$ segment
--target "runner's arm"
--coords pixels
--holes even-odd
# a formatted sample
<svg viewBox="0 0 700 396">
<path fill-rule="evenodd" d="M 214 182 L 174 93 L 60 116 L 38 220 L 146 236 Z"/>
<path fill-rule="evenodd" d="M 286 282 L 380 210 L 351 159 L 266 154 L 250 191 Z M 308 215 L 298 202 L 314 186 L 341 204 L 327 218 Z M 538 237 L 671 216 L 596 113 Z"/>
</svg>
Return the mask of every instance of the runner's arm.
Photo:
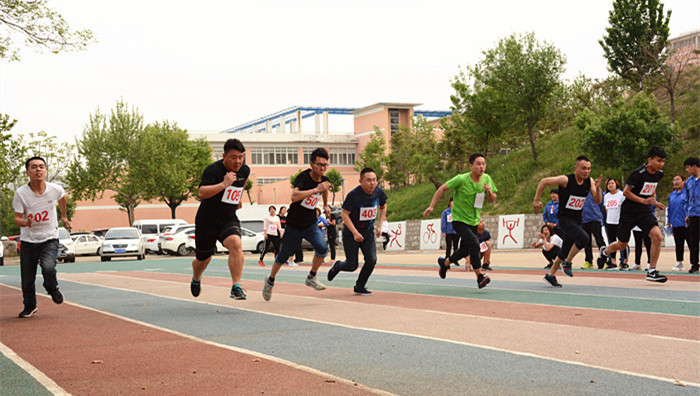
<svg viewBox="0 0 700 396">
<path fill-rule="evenodd" d="M 434 208 L 437 203 L 443 196 L 445 192 L 449 190 L 449 189 L 446 184 L 442 184 L 435 193 L 429 206 L 423 213 L 423 217 L 425 217 L 431 213 L 434 209 Z"/>
<path fill-rule="evenodd" d="M 377 237 L 382 234 L 381 233 L 381 228 L 384 221 L 386 220 L 385 217 L 387 206 L 386 204 L 379 206 L 378 210 L 377 217 L 379 220 L 378 225 L 377 223 L 376 229 L 377 231 L 375 232 Z"/>
<path fill-rule="evenodd" d="M 565 188 L 568 183 L 568 178 L 564 175 L 560 175 L 562 176 L 548 177 L 541 179 L 538 185 L 533 203 L 533 207 L 535 208 L 535 213 L 539 213 L 539 209 L 542 207 L 541 198 L 543 192 L 546 186 L 559 186 Z"/>
<path fill-rule="evenodd" d="M 347 227 L 350 232 L 354 235 L 358 233 L 357 229 L 353 223 L 350 218 L 350 211 L 346 210 L 347 209 L 342 209 L 341 218 L 342 216 L 344 226 Z"/>
</svg>

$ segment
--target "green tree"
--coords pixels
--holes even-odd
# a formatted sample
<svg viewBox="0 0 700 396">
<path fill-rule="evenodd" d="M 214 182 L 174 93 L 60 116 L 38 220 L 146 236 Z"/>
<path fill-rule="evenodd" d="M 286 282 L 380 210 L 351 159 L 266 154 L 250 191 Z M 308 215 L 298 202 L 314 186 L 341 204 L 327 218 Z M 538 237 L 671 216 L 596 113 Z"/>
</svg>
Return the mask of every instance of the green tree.
<svg viewBox="0 0 700 396">
<path fill-rule="evenodd" d="M 391 152 L 386 156 L 387 168 L 384 178 L 393 187 L 404 186 L 414 182 L 419 184 L 424 180 L 428 180 L 438 188 L 443 177 L 444 159 L 439 150 L 438 142 L 435 136 L 433 125 L 427 121 L 421 115 L 413 119 L 410 126 L 400 126 L 398 131 L 393 134 L 391 140 Z"/>
<path fill-rule="evenodd" d="M 380 186 L 384 179 L 384 164 L 386 160 L 386 145 L 384 135 L 379 127 L 375 125 L 374 131 L 370 136 L 370 140 L 358 156 L 359 157 L 355 162 L 353 167 L 358 172 L 367 167 L 372 168 L 375 172 L 377 176 L 378 182 Z"/>
<path fill-rule="evenodd" d="M 501 121 L 509 121 L 509 129 L 526 136 L 529 141 L 534 161 L 537 161 L 537 151 L 535 145 L 538 122 L 543 118 L 555 92 L 560 83 L 559 79 L 564 70 L 565 58 L 555 46 L 546 42 L 540 43 L 532 33 L 521 35 L 512 35 L 499 41 L 496 47 L 484 52 L 484 59 L 470 70 L 476 80 L 474 84 L 485 89 L 493 89 L 494 93 L 490 96 L 496 100 L 495 106 L 500 108 Z"/>
<path fill-rule="evenodd" d="M 211 149 L 206 139 L 189 140 L 187 132 L 179 128 L 176 123 L 165 121 L 146 126 L 142 133 L 136 137 L 137 143 L 134 149 L 134 160 L 129 171 L 142 189 L 142 196 L 144 200 L 158 199 L 166 204 L 171 210 L 171 217 L 176 219 L 176 208 L 192 196 L 196 196 L 200 179 L 203 171 L 211 163 Z"/>
<path fill-rule="evenodd" d="M 332 168 L 327 171 L 325 175 L 329 180 L 330 186 L 329 190 L 332 194 L 332 198 L 331 202 L 335 202 L 335 194 L 340 191 L 342 184 L 343 179 L 341 173 L 336 168 Z"/>
<path fill-rule="evenodd" d="M 673 129 L 668 119 L 662 115 L 652 97 L 644 93 L 639 93 L 627 101 L 621 97 L 610 107 L 597 114 L 587 111 L 577 118 L 576 126 L 583 131 L 582 145 L 588 154 L 597 166 L 612 168 L 621 168 L 625 175 L 646 161 L 648 152 L 651 146 L 657 145 L 671 149 L 675 138 Z"/>
<path fill-rule="evenodd" d="M 253 181 L 249 178 L 246 182 L 244 189 L 246 192 L 248 196 L 250 204 L 254 204 L 254 203 L 251 196 L 251 192 L 253 185 Z"/>
<path fill-rule="evenodd" d="M 0 114 L 0 185 L 4 188 L 12 189 L 23 175 L 24 164 L 27 149 L 21 135 L 15 136 L 9 133 L 16 124 L 16 120 L 10 118 L 10 116 L 5 114 Z"/>
<path fill-rule="evenodd" d="M 659 74 L 664 68 L 669 31 L 670 10 L 664 15 L 664 5 L 658 0 L 613 0 L 613 8 L 609 13 L 609 25 L 606 29 L 606 34 L 599 42 L 603 50 L 608 63 L 609 70 L 628 82 L 632 89 L 642 91 L 645 87 L 645 81 L 651 77 Z"/>
<path fill-rule="evenodd" d="M 2 0 L 0 4 L 0 58 L 7 59 L 11 61 L 19 60 L 19 48 L 14 44 L 15 39 L 23 40 L 27 45 L 46 49 L 53 53 L 78 50 L 84 50 L 88 44 L 94 41 L 93 33 L 89 30 L 71 30 L 67 23 L 60 14 L 47 7 L 48 0 L 32 0 L 28 1 L 14 0 Z"/>
<path fill-rule="evenodd" d="M 291 187 L 292 189 L 294 188 L 294 184 L 297 177 L 302 171 L 302 169 L 299 169 L 295 174 L 291 175 L 290 176 L 289 180 L 290 180 Z"/>
<path fill-rule="evenodd" d="M 689 51 L 682 53 L 672 53 L 667 62 L 667 66 L 662 69 L 658 79 L 658 86 L 669 101 L 671 123 L 675 125 L 676 117 L 676 97 L 686 92 L 700 80 L 700 73 L 697 73 L 691 62 L 700 55 L 700 50 L 696 49 L 693 51 Z M 692 66 L 688 74 L 688 66 Z"/>
<path fill-rule="evenodd" d="M 133 225 L 135 208 L 140 204 L 145 187 L 139 184 L 140 178 L 134 176 L 135 165 L 146 161 L 137 157 L 145 151 L 138 147 L 139 137 L 144 130 L 143 117 L 134 107 L 130 109 L 124 101 L 119 100 L 109 116 L 100 112 L 99 109 L 92 115 L 76 145 L 78 156 L 71 164 L 67 177 L 69 188 L 75 199 L 94 199 L 109 189 L 117 194 L 113 198 L 127 214 L 129 223 Z"/>
</svg>

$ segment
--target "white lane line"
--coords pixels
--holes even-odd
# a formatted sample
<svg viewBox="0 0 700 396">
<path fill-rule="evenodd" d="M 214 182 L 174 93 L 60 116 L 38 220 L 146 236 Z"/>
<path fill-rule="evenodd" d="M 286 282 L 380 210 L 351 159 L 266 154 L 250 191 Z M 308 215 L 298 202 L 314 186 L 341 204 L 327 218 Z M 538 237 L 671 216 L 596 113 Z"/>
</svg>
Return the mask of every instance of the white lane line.
<svg viewBox="0 0 700 396">
<path fill-rule="evenodd" d="M 11 349 L 2 343 L 0 341 L 0 352 L 13 362 L 20 367 L 35 379 L 49 391 L 55 395 L 70 395 L 70 394 L 42 372 L 34 366 L 19 356 Z"/>
</svg>

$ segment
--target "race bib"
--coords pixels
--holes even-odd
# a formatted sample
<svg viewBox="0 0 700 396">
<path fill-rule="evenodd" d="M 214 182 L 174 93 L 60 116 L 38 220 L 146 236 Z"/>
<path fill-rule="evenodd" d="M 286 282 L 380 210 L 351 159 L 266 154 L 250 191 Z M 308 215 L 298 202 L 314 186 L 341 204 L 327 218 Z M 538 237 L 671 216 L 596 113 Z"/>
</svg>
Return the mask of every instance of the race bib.
<svg viewBox="0 0 700 396">
<path fill-rule="evenodd" d="M 483 206 L 485 195 L 485 193 L 477 193 L 475 197 L 474 208 L 482 208 Z"/>
<path fill-rule="evenodd" d="M 377 214 L 377 206 L 373 206 L 375 207 L 361 207 L 360 209 L 360 213 L 359 220 L 362 221 L 368 221 L 373 220 L 376 218 Z"/>
<path fill-rule="evenodd" d="M 447 215 L 447 222 L 451 223 L 452 221 L 452 215 L 451 213 Z"/>
<path fill-rule="evenodd" d="M 644 196 L 652 196 L 654 193 L 658 184 L 659 183 L 653 182 L 655 183 L 645 182 L 640 191 L 639 195 Z"/>
<path fill-rule="evenodd" d="M 586 197 L 576 196 L 571 195 L 573 196 L 570 196 L 566 204 L 565 208 L 572 210 L 579 211 L 581 211 L 583 207 Z"/>
<path fill-rule="evenodd" d="M 33 223 L 33 226 L 37 225 L 41 225 L 52 222 L 54 219 L 55 212 L 52 205 L 50 205 L 40 208 L 34 213 L 27 213 L 27 219 L 32 219 Z"/>
<path fill-rule="evenodd" d="M 321 193 L 317 193 L 308 197 L 301 202 L 301 206 L 308 209 L 315 210 L 318 203 L 321 198 Z"/>
<path fill-rule="evenodd" d="M 243 190 L 243 187 L 239 187 L 229 186 L 225 190 L 221 201 L 228 204 L 238 205 L 240 202 Z"/>
<path fill-rule="evenodd" d="M 268 227 L 268 234 L 276 234 L 277 232 L 277 225 L 273 224 L 270 224 Z"/>
<path fill-rule="evenodd" d="M 488 246 L 486 242 L 481 242 L 480 245 L 480 252 L 483 253 L 488 250 Z"/>
<path fill-rule="evenodd" d="M 614 208 L 618 207 L 618 201 L 614 199 L 612 200 L 607 201 L 605 207 L 608 208 Z"/>
</svg>

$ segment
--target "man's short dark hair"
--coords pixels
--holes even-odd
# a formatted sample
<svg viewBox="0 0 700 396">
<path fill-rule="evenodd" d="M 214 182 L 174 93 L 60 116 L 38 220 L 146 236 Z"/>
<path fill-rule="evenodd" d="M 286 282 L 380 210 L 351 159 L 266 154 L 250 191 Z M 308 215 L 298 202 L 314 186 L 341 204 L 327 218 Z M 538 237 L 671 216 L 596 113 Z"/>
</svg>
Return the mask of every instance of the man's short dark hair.
<svg viewBox="0 0 700 396">
<path fill-rule="evenodd" d="M 324 148 L 320 147 L 313 150 L 310 156 L 310 161 L 311 163 L 315 162 L 316 158 L 320 157 L 329 160 L 329 155 L 328 151 Z"/>
<path fill-rule="evenodd" d="M 684 162 L 684 166 L 695 166 L 700 167 L 700 158 L 696 157 L 688 157 Z"/>
<path fill-rule="evenodd" d="M 667 158 L 667 154 L 664 149 L 659 146 L 652 146 L 648 154 L 648 158 L 652 158 L 657 157 L 664 159 Z"/>
<path fill-rule="evenodd" d="M 473 164 L 476 159 L 480 157 L 485 158 L 485 157 L 483 154 L 479 153 L 474 153 L 470 155 L 469 160 L 469 164 Z"/>
<path fill-rule="evenodd" d="M 584 161 L 591 162 L 589 158 L 588 157 L 584 155 L 581 155 L 576 158 L 576 163 L 581 162 L 579 161 Z"/>
<path fill-rule="evenodd" d="M 30 158 L 25 162 L 25 170 L 28 170 L 29 166 L 29 163 L 34 160 L 40 160 L 45 163 L 44 164 L 45 168 L 46 167 L 46 163 L 45 159 L 39 156 L 34 156 Z"/>
<path fill-rule="evenodd" d="M 231 138 L 226 141 L 224 145 L 224 153 L 226 153 L 231 150 L 233 150 L 238 151 L 243 153 L 245 152 L 245 148 L 243 144 L 240 140 L 235 138 Z"/>
<path fill-rule="evenodd" d="M 553 194 L 557 194 L 558 196 L 559 192 L 558 189 L 555 188 L 550 190 L 550 195 Z"/>
<path fill-rule="evenodd" d="M 365 168 L 361 170 L 360 175 L 361 180 L 365 174 L 368 173 L 375 173 L 376 176 L 376 173 L 372 168 L 366 167 Z"/>
<path fill-rule="evenodd" d="M 273 209 L 276 210 L 276 207 L 274 205 L 270 205 L 268 209 L 269 212 L 269 209 Z"/>
</svg>

